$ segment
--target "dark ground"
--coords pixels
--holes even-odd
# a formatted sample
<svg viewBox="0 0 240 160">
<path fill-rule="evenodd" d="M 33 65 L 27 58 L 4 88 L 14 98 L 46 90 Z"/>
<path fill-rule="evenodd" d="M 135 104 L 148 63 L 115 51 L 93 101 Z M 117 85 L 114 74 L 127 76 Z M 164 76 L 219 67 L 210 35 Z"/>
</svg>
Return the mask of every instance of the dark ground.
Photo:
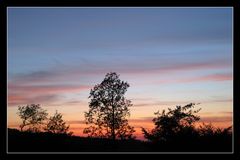
<svg viewBox="0 0 240 160">
<path fill-rule="evenodd" d="M 92 138 L 88 138 L 73 136 L 61 135 L 46 133 L 37 133 L 21 132 L 15 129 L 8 129 L 8 151 L 11 152 L 113 152 L 111 151 L 120 152 L 232 152 L 232 140 L 231 136 L 223 137 L 204 137 L 200 139 L 194 139 L 188 140 L 184 139 L 174 140 L 173 142 L 163 143 L 156 143 L 146 142 L 138 140 L 118 140 L 114 142 L 108 139 Z"/>
</svg>

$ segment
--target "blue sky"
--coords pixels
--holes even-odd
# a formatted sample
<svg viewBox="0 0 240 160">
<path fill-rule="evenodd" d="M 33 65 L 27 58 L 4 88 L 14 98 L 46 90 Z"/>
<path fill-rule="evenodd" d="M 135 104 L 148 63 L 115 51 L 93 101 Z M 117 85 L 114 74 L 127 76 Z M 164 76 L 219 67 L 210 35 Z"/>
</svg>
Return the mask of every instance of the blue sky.
<svg viewBox="0 0 240 160">
<path fill-rule="evenodd" d="M 180 9 L 166 8 L 156 8 L 152 9 L 148 8 L 114 8 L 100 8 L 96 9 L 90 8 L 80 8 L 71 9 L 67 8 L 63 9 L 59 8 L 34 8 L 30 9 L 18 8 L 10 8 L 8 19 L 9 29 L 8 33 L 9 37 L 9 53 L 10 65 L 20 70 L 22 69 L 13 65 L 30 65 L 40 61 L 45 61 L 35 67 L 43 68 L 46 66 L 51 66 L 58 61 L 76 64 L 80 58 L 99 60 L 99 61 L 113 58 L 117 55 L 120 60 L 125 60 L 125 56 L 129 59 L 133 60 L 137 57 L 154 57 L 156 56 L 173 58 L 177 57 L 177 60 L 184 60 L 186 58 L 192 61 L 198 61 L 201 59 L 205 60 L 205 56 L 212 58 L 230 58 L 228 54 L 231 50 L 232 42 L 232 22 L 231 16 L 232 12 L 230 8 L 196 8 L 192 9 L 184 8 Z M 28 56 L 31 60 L 28 59 L 24 60 L 24 56 Z M 13 55 L 16 61 L 10 57 Z M 19 53 L 10 54 L 17 51 Z M 40 59 L 35 58 L 37 55 Z"/>
<path fill-rule="evenodd" d="M 180 103 L 184 104 L 193 101 L 202 103 L 204 112 L 210 112 L 214 114 L 220 112 L 232 112 L 232 8 L 226 8 L 8 8 L 8 73 L 9 97 L 13 97 L 8 104 L 11 108 L 10 116 L 13 123 L 17 104 L 40 103 L 47 107 L 52 106 L 52 110 L 57 108 L 71 118 L 70 114 L 77 110 L 82 111 L 87 110 L 88 94 L 93 85 L 101 82 L 107 72 L 114 71 L 120 74 L 120 78 L 131 83 L 127 95 L 137 107 L 133 111 L 132 116 L 138 118 L 152 116 L 154 111 L 162 108 L 158 106 L 173 106 Z"/>
</svg>

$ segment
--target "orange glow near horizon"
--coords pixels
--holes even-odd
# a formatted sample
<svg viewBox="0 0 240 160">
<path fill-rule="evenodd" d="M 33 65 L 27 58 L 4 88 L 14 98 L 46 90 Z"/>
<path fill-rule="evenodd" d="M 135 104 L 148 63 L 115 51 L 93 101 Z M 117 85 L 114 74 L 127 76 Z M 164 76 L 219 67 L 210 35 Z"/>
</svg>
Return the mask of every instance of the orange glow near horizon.
<svg viewBox="0 0 240 160">
<path fill-rule="evenodd" d="M 59 101 L 58 104 L 54 104 L 51 106 L 46 107 L 48 104 L 41 105 L 43 109 L 46 109 L 49 114 L 49 116 L 54 114 L 55 110 L 57 109 L 59 113 L 63 113 L 63 119 L 70 125 L 70 129 L 73 133 L 73 135 L 80 136 L 87 136 L 83 133 L 83 129 L 87 126 L 84 121 L 84 111 L 88 111 L 88 103 L 83 101 L 79 101 L 75 102 L 76 101 L 69 102 Z M 233 113 L 228 109 L 224 109 L 224 105 L 226 108 L 230 108 L 232 101 L 227 99 L 227 101 L 213 102 L 209 101 L 204 104 L 196 105 L 196 109 L 201 108 L 203 109 L 196 115 L 200 115 L 201 120 L 195 124 L 197 127 L 203 123 L 207 124 L 211 123 L 215 127 L 225 128 L 231 126 L 232 126 L 232 117 Z M 148 130 L 154 129 L 154 125 L 152 119 L 155 117 L 154 112 L 160 111 L 160 113 L 163 109 L 167 110 L 168 106 L 173 106 L 169 108 L 174 108 L 175 105 L 172 105 L 172 103 L 181 103 L 179 102 L 161 102 L 168 105 L 163 105 L 162 107 L 158 107 L 144 104 L 142 105 L 138 105 L 130 107 L 130 111 L 131 115 L 129 118 L 129 124 L 134 127 L 136 131 L 134 134 L 137 138 L 137 139 L 144 140 L 144 137 L 142 131 L 142 127 Z M 8 127 L 15 128 L 19 129 L 19 125 L 21 124 L 21 120 L 17 115 L 17 106 L 8 106 Z M 140 99 L 138 102 L 133 104 L 141 104 L 143 100 L 147 103 L 150 102 L 144 99 Z M 216 106 L 223 108 L 222 110 L 215 111 Z M 10 102 L 13 99 L 9 99 Z M 68 107 L 65 106 L 66 103 Z M 135 102 L 136 100 L 132 100 Z"/>
<path fill-rule="evenodd" d="M 129 124 L 135 128 L 135 132 L 134 135 L 135 135 L 137 139 L 141 140 L 145 140 L 145 139 L 142 132 L 142 127 L 148 130 L 149 131 L 154 128 L 154 125 L 152 121 L 152 118 L 149 117 L 148 119 L 140 119 L 142 118 L 134 119 L 129 119 Z M 201 121 L 195 123 L 196 127 L 198 127 L 204 123 L 207 124 L 211 123 L 214 127 L 225 128 L 232 126 L 232 117 L 230 116 L 220 116 L 216 119 L 223 119 L 223 121 L 205 121 L 210 117 L 203 117 L 203 120 L 199 120 Z M 74 132 L 73 133 L 73 135 L 78 136 L 86 137 L 88 135 L 84 134 L 83 133 L 83 129 L 88 126 L 83 122 L 85 121 L 66 121 L 70 126 L 70 131 Z M 10 128 L 14 128 L 19 129 L 19 127 L 20 121 L 17 123 L 9 123 L 8 127 Z M 211 119 L 213 120 L 212 117 Z"/>
</svg>

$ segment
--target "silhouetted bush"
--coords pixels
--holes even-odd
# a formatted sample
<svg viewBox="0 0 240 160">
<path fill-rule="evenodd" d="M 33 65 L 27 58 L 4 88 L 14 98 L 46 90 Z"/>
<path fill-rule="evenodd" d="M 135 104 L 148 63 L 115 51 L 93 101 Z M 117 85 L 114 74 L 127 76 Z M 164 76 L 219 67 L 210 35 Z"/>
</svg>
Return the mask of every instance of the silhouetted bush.
<svg viewBox="0 0 240 160">
<path fill-rule="evenodd" d="M 65 134 L 72 135 L 73 133 L 74 132 L 69 132 L 69 125 L 67 126 L 65 121 L 62 118 L 62 114 L 57 112 L 52 116 L 49 118 L 46 116 L 48 115 L 47 111 L 42 109 L 40 106 L 40 104 L 29 104 L 25 106 L 20 106 L 19 105 L 17 114 L 18 114 L 22 121 L 22 124 L 19 126 L 21 131 L 24 131 L 23 129 L 24 127 L 28 127 L 25 131 L 28 132 L 36 133 L 39 132 L 43 132 L 43 131 L 56 134 Z"/>
<path fill-rule="evenodd" d="M 55 112 L 54 116 L 51 116 L 48 121 L 45 128 L 43 129 L 47 132 L 59 134 L 67 134 L 72 135 L 72 132 L 69 132 L 69 124 L 68 127 L 62 118 L 62 114 L 57 112 L 56 110 L 56 114 Z"/>
<path fill-rule="evenodd" d="M 216 128 L 210 124 L 206 125 L 206 124 L 201 125 L 199 128 L 195 127 L 194 123 L 200 120 L 200 117 L 196 115 L 201 109 L 195 110 L 190 109 L 195 107 L 194 103 L 189 104 L 182 107 L 177 105 L 175 109 L 168 109 L 167 113 L 164 109 L 161 114 L 158 112 L 154 114 L 158 116 L 152 120 L 155 124 L 155 128 L 150 131 L 145 130 L 147 129 L 142 128 L 143 133 L 145 138 L 151 143 L 151 150 L 156 151 L 177 151 L 175 152 L 182 151 L 193 151 L 197 152 L 202 151 L 231 151 L 232 147 L 232 132 L 230 127 L 224 129 Z"/>
<path fill-rule="evenodd" d="M 175 137 L 190 136 L 195 136 L 196 132 L 194 127 L 194 123 L 200 119 L 198 115 L 194 115 L 199 112 L 200 109 L 194 111 L 190 108 L 193 108 L 195 104 L 191 103 L 182 107 L 180 106 L 175 106 L 177 107 L 173 110 L 169 108 L 167 114 L 165 110 L 162 111 L 162 113 L 158 112 L 154 113 L 157 117 L 153 119 L 154 125 L 155 123 L 155 128 L 151 131 L 149 132 L 142 128 L 143 133 L 145 138 L 151 141 L 172 141 L 177 138 Z"/>
<path fill-rule="evenodd" d="M 41 125 L 43 125 L 45 120 L 47 119 L 47 115 L 46 110 L 43 110 L 40 106 L 39 104 L 29 104 L 31 105 L 22 106 L 18 106 L 18 110 L 19 112 L 17 113 L 21 119 L 22 120 L 22 124 L 19 126 L 22 132 L 24 127 L 28 127 L 27 131 L 33 132 L 37 132 L 41 131 Z"/>
</svg>

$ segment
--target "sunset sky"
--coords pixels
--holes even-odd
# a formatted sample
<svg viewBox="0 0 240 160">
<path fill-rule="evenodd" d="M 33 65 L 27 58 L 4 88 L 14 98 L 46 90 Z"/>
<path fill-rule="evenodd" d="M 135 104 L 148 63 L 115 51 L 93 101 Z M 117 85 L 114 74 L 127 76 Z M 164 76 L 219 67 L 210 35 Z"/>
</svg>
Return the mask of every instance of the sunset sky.
<svg viewBox="0 0 240 160">
<path fill-rule="evenodd" d="M 140 127 L 151 129 L 153 125 L 151 121 L 154 116 L 154 112 L 178 105 L 184 105 L 191 102 L 202 103 L 196 107 L 202 109 L 199 114 L 202 122 L 209 122 L 221 128 L 232 125 L 233 75 L 232 8 L 8 8 L 8 127 L 16 128 L 20 125 L 20 120 L 16 113 L 18 106 L 34 103 L 39 104 L 52 115 L 57 110 L 61 113 L 75 135 L 82 135 L 82 130 L 85 126 L 84 121 L 84 111 L 88 111 L 88 106 L 90 89 L 95 85 L 101 83 L 107 72 L 116 72 L 120 75 L 120 79 L 128 82 L 130 86 L 125 97 L 132 100 L 133 105 L 130 109 L 131 113 L 129 120 L 131 125 L 135 126 L 138 138 L 142 138 Z"/>
</svg>

